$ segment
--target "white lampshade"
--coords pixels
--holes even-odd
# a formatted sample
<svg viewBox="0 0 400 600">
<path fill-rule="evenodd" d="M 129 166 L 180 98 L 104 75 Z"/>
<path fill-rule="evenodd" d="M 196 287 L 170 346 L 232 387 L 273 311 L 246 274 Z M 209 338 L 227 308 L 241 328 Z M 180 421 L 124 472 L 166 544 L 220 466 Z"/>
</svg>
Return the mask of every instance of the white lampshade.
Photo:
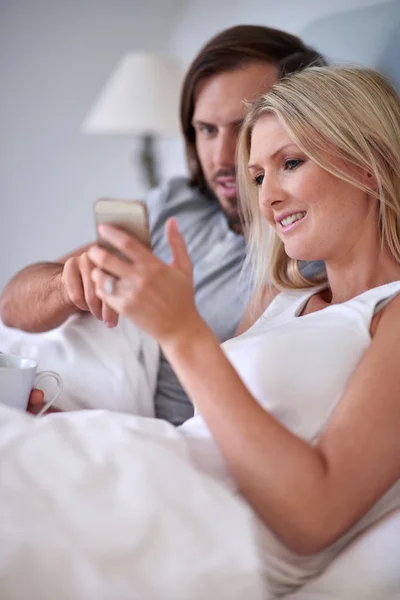
<svg viewBox="0 0 400 600">
<path fill-rule="evenodd" d="M 179 134 L 179 98 L 182 81 L 182 77 L 179 67 L 172 59 L 148 53 L 129 53 L 120 60 L 83 123 L 81 128 L 84 134 L 113 134 L 160 135 L 173 136 Z"/>
</svg>

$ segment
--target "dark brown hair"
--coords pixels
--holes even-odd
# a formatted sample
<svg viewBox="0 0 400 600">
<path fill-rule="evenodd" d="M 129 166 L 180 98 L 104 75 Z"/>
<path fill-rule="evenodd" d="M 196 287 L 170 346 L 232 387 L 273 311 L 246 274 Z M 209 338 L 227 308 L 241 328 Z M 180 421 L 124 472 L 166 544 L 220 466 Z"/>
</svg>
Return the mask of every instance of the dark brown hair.
<svg viewBox="0 0 400 600">
<path fill-rule="evenodd" d="M 196 186 L 203 192 L 207 190 L 206 183 L 197 154 L 195 142 L 195 132 L 192 123 L 197 90 L 199 83 L 217 74 L 234 70 L 248 63 L 257 61 L 278 64 L 280 69 L 280 76 L 303 69 L 311 64 L 315 66 L 322 66 L 326 64 L 325 59 L 315 50 L 307 46 L 296 36 L 268 27 L 248 25 L 241 25 L 232 27 L 221 32 L 211 39 L 200 51 L 191 64 L 186 74 L 181 91 L 180 113 L 181 125 L 186 147 L 186 155 L 191 185 Z"/>
</svg>

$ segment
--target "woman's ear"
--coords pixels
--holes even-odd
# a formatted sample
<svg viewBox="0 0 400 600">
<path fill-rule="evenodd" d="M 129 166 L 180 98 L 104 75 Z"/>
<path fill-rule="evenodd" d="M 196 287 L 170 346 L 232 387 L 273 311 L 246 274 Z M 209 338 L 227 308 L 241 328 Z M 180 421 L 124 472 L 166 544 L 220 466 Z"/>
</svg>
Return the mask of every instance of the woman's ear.
<svg viewBox="0 0 400 600">
<path fill-rule="evenodd" d="M 359 182 L 373 192 L 378 192 L 378 182 L 376 177 L 374 173 L 366 169 L 360 165 L 353 165 L 349 167 L 351 175 L 356 178 Z"/>
<path fill-rule="evenodd" d="M 369 172 L 365 172 L 365 183 L 367 187 L 374 191 L 377 191 L 378 187 L 378 183 L 375 175 Z"/>
</svg>

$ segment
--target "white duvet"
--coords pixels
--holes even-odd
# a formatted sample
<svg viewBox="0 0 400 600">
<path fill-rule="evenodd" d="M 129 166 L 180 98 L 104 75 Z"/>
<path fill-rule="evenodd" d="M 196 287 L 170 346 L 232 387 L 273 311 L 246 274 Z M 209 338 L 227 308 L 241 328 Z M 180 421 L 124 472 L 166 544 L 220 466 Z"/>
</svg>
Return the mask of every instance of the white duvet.
<svg viewBox="0 0 400 600">
<path fill-rule="evenodd" d="M 257 599 L 263 597 L 252 513 L 240 500 L 194 466 L 182 434 L 165 422 L 142 418 L 154 415 L 154 394 L 158 364 L 158 345 L 122 317 L 117 328 L 111 330 L 89 315 L 81 314 L 70 318 L 64 325 L 48 333 L 28 334 L 0 325 L 0 350 L 30 357 L 38 361 L 40 369 L 55 370 L 63 376 L 64 390 L 56 405 L 65 410 L 88 408 L 108 410 L 79 411 L 36 419 L 0 405 L 0 600 L 191 600 Z"/>
<path fill-rule="evenodd" d="M 0 405 L 0 600 L 244 600 L 256 600 L 265 598 L 253 516 L 248 507 L 221 485 L 195 468 L 189 458 L 183 436 L 173 427 L 165 422 L 98 410 L 59 414 L 37 419 Z"/>
<path fill-rule="evenodd" d="M 0 405 L 0 600 L 254 600 L 271 598 L 272 594 L 263 589 L 259 553 L 255 543 L 253 518 L 247 507 L 226 489 L 234 487 L 209 437 L 195 418 L 178 431 L 164 422 L 97 410 L 51 416 L 38 420 Z M 62 409 L 99 408 L 145 416 L 154 415 L 153 399 L 158 363 L 158 345 L 123 318 L 116 329 L 107 330 L 102 323 L 87 315 L 76 315 L 56 330 L 43 334 L 25 334 L 0 325 L 0 350 L 31 357 L 39 361 L 39 369 L 57 370 L 64 378 L 64 392 L 58 404 Z M 399 552 L 400 519 L 398 513 L 352 544 L 324 573 L 289 597 L 300 600 L 400 599 Z"/>
</svg>

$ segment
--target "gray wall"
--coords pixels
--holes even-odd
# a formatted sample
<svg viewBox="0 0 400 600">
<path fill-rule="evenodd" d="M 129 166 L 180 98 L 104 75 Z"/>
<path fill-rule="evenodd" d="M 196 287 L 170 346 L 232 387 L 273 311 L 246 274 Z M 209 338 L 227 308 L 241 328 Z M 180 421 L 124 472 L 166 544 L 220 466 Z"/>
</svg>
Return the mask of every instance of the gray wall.
<svg viewBox="0 0 400 600">
<path fill-rule="evenodd" d="M 318 19 L 302 29 L 301 34 L 308 42 L 321 49 L 332 61 L 344 63 L 351 62 L 376 68 L 386 75 L 396 86 L 400 91 L 400 0 L 393 0 L 382 4 L 355 9 L 350 8 L 342 13 Z"/>
<path fill-rule="evenodd" d="M 81 0 L 0 0 L 0 78 L 1 82 L 0 107 L 0 288 L 15 271 L 29 262 L 46 259 L 51 260 L 93 238 L 92 204 L 95 199 L 106 194 L 124 197 L 140 197 L 146 189 L 138 171 L 132 163 L 132 154 L 137 146 L 133 140 L 121 138 L 85 136 L 79 132 L 80 124 L 120 56 L 130 50 L 140 49 L 164 53 L 170 39 L 171 29 L 183 4 L 182 0 Z"/>
<path fill-rule="evenodd" d="M 216 3 L 209 0 L 194 0 L 186 4 L 171 40 L 171 49 L 177 56 L 183 57 L 186 64 L 207 38 L 224 28 L 241 23 L 250 23 L 271 26 L 302 36 L 309 42 L 315 43 L 321 51 L 339 58 L 358 61 L 370 64 L 379 48 L 383 46 L 389 34 L 399 17 L 400 11 L 400 0 L 336 0 L 332 1 L 316 0 L 220 0 Z"/>
<path fill-rule="evenodd" d="M 93 200 L 104 195 L 139 198 L 145 193 L 145 185 L 130 158 L 136 147 L 135 141 L 123 138 L 85 137 L 79 131 L 81 122 L 120 56 L 130 50 L 140 49 L 170 53 L 186 66 L 207 38 L 223 28 L 240 23 L 264 24 L 299 34 L 331 58 L 374 66 L 382 70 L 400 87 L 400 0 L 336 0 L 332 3 L 316 0 L 185 0 L 24 0 L 0 0 L 0 72 L 2 87 L 0 98 L 0 253 L 0 288 L 17 269 L 32 261 L 50 260 L 93 238 L 92 207 Z M 164 140 L 159 146 L 163 177 L 185 172 L 181 140 Z"/>
</svg>

